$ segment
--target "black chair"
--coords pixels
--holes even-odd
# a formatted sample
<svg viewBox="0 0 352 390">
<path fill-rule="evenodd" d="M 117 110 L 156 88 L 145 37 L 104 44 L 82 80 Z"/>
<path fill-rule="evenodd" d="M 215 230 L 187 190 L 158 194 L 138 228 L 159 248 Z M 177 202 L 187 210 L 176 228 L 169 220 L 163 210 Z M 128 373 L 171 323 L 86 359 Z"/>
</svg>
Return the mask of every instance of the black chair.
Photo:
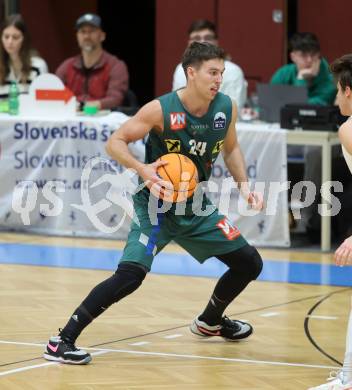
<svg viewBox="0 0 352 390">
<path fill-rule="evenodd" d="M 112 111 L 118 111 L 130 116 L 134 115 L 138 110 L 139 109 L 139 105 L 137 97 L 135 93 L 130 89 L 128 89 L 125 95 L 124 101 L 122 102 L 121 106 L 119 106 L 112 108 Z"/>
</svg>

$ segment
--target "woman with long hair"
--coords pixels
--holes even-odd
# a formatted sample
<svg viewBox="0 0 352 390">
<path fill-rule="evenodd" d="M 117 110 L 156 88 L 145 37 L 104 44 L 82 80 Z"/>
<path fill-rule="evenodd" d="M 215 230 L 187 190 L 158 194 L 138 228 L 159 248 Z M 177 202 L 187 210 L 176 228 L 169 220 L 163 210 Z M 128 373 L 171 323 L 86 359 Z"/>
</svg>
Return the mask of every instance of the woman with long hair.
<svg viewBox="0 0 352 390">
<path fill-rule="evenodd" d="M 4 21 L 0 29 L 1 42 L 0 49 L 0 97 L 8 97 L 9 86 L 13 80 L 17 82 L 20 93 L 27 93 L 29 85 L 39 74 L 48 72 L 48 68 L 46 62 L 36 54 L 36 52 L 31 48 L 30 41 L 30 37 L 26 26 L 21 15 L 14 14 L 7 17 Z"/>
</svg>

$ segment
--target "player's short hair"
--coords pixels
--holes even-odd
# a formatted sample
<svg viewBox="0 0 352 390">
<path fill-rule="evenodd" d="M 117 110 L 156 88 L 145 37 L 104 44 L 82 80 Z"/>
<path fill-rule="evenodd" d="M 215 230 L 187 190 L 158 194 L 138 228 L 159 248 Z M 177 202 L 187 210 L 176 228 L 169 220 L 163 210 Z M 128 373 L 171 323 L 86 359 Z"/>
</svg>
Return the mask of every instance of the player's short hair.
<svg viewBox="0 0 352 390">
<path fill-rule="evenodd" d="M 289 47 L 290 51 L 301 51 L 307 53 L 316 53 L 320 52 L 320 44 L 318 39 L 316 35 L 312 33 L 308 32 L 302 32 L 300 33 L 295 33 L 291 38 L 289 43 Z"/>
<path fill-rule="evenodd" d="M 208 20 L 204 19 L 200 19 L 192 22 L 188 30 L 188 31 L 189 36 L 191 33 L 207 29 L 213 32 L 216 39 L 217 37 L 217 32 L 216 27 L 214 23 Z"/>
<path fill-rule="evenodd" d="M 203 62 L 213 59 L 220 59 L 225 60 L 226 55 L 224 50 L 218 46 L 205 42 L 193 42 L 185 51 L 183 55 L 182 62 L 182 66 L 187 78 L 187 67 L 192 66 L 199 69 Z"/>
<path fill-rule="evenodd" d="M 346 90 L 346 87 L 350 87 L 352 90 L 352 54 L 347 54 L 337 59 L 330 65 L 330 69 L 335 79 L 335 81 L 340 83 L 342 90 Z"/>
</svg>

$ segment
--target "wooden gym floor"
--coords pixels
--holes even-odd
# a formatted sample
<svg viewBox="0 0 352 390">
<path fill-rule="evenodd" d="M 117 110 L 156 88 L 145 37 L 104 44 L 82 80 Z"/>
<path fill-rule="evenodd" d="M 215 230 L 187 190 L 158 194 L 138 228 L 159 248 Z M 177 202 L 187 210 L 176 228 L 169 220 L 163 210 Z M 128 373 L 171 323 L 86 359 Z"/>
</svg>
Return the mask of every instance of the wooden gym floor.
<svg viewBox="0 0 352 390">
<path fill-rule="evenodd" d="M 177 247 L 169 246 L 159 263 L 169 262 L 169 271 L 176 275 L 165 275 L 161 264 L 156 264 L 155 272 L 148 275 L 142 287 L 133 294 L 112 307 L 88 327 L 78 340 L 78 345 L 88 349 L 93 355 L 93 362 L 86 366 L 70 366 L 45 361 L 41 356 L 48 338 L 64 325 L 74 309 L 95 285 L 111 274 L 123 244 L 112 241 L 45 237 L 2 233 L 0 237 L 0 389 L 227 389 L 264 389 L 299 390 L 323 383 L 331 370 L 338 370 L 344 354 L 346 326 L 350 308 L 352 268 L 339 269 L 331 264 L 332 255 L 284 250 L 260 250 L 265 262 L 261 280 L 254 282 L 231 304 L 226 313 L 230 317 L 247 320 L 254 326 L 255 332 L 247 341 L 234 343 L 226 342 L 221 339 L 198 339 L 188 331 L 189 323 L 204 307 L 216 282 L 216 277 L 224 270 L 203 265 L 206 276 L 194 276 L 201 272 L 196 263 Z"/>
</svg>

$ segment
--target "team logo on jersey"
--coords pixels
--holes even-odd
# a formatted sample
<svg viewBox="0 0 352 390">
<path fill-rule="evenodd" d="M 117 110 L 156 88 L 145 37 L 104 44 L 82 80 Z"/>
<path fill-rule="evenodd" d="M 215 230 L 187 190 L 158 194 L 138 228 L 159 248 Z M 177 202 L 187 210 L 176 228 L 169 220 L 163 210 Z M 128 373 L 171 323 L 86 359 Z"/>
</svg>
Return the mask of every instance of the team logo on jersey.
<svg viewBox="0 0 352 390">
<path fill-rule="evenodd" d="M 170 124 L 171 130 L 178 130 L 186 128 L 186 113 L 184 112 L 174 112 L 170 113 Z"/>
<path fill-rule="evenodd" d="M 222 232 L 228 240 L 233 240 L 240 236 L 240 232 L 238 228 L 232 225 L 229 220 L 226 217 L 220 221 L 216 224 L 217 228 L 218 226 Z"/>
<path fill-rule="evenodd" d="M 179 153 L 181 148 L 181 142 L 180 140 L 170 139 L 165 139 L 165 141 L 167 148 L 168 152 L 172 153 L 173 152 Z"/>
<path fill-rule="evenodd" d="M 213 129 L 216 130 L 221 130 L 225 129 L 226 125 L 226 117 L 225 113 L 221 112 L 217 112 L 214 117 L 213 125 Z"/>
<path fill-rule="evenodd" d="M 221 140 L 217 142 L 214 147 L 212 151 L 212 154 L 216 154 L 220 152 L 224 143 L 224 140 Z"/>
</svg>

